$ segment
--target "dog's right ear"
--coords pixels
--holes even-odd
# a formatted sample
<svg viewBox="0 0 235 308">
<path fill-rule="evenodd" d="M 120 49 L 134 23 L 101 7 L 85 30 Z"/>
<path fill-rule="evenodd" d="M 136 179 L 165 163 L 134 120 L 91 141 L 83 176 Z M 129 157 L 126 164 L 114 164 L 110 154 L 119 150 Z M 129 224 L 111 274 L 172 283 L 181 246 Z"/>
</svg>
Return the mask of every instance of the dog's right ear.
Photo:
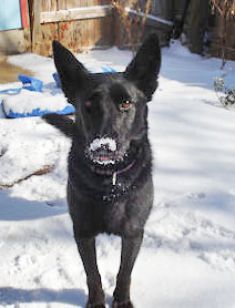
<svg viewBox="0 0 235 308">
<path fill-rule="evenodd" d="M 154 92 L 158 85 L 157 81 L 161 64 L 161 51 L 158 36 L 153 32 L 143 43 L 134 58 L 131 62 L 127 67 L 124 73 L 124 77 L 130 81 L 134 82 L 137 87 L 144 93 L 148 101 L 150 101 Z"/>
<path fill-rule="evenodd" d="M 79 101 L 86 93 L 90 89 L 91 85 L 91 81 L 90 74 L 87 69 L 83 65 L 83 64 L 78 61 L 73 54 L 60 43 L 57 41 L 53 41 L 52 46 L 53 48 L 54 62 L 62 84 L 62 89 L 69 102 L 73 104 L 76 107 Z"/>
<path fill-rule="evenodd" d="M 75 125 L 74 121 L 66 116 L 57 114 L 47 114 L 42 117 L 48 124 L 50 124 L 58 129 L 66 136 L 72 138 L 75 133 Z"/>
</svg>

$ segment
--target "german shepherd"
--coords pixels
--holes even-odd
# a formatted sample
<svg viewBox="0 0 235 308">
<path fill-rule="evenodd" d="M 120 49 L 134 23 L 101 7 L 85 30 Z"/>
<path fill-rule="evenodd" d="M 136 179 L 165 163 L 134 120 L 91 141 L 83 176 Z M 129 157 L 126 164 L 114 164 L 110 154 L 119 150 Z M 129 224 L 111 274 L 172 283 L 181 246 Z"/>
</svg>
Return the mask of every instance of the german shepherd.
<svg viewBox="0 0 235 308">
<path fill-rule="evenodd" d="M 113 234 L 121 236 L 122 242 L 121 261 L 114 292 L 112 307 L 125 308 L 134 307 L 130 298 L 130 286 L 132 270 L 142 242 L 145 224 L 151 210 L 153 202 L 153 186 L 151 170 L 152 166 L 152 157 L 150 145 L 148 138 L 148 126 L 147 119 L 148 111 L 147 102 L 151 100 L 152 96 L 158 85 L 157 81 L 161 60 L 161 53 L 157 36 L 153 33 L 144 42 L 134 58 L 123 73 L 92 74 L 76 59 L 74 55 L 57 41 L 53 41 L 54 62 L 62 84 L 63 91 L 67 98 L 76 107 L 76 114 L 75 121 L 65 116 L 53 114 L 44 116 L 45 120 L 73 140 L 68 160 L 68 174 L 67 197 L 69 209 L 73 224 L 74 235 L 87 277 L 87 282 L 89 293 L 87 307 L 105 308 L 105 299 L 96 258 L 95 236 L 101 233 Z"/>
</svg>

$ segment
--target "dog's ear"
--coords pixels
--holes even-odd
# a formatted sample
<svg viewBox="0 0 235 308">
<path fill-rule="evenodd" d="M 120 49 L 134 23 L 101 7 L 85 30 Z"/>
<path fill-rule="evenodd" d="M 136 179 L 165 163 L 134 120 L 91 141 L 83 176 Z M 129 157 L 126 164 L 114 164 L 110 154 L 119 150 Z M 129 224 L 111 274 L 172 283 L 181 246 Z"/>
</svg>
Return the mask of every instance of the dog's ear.
<svg viewBox="0 0 235 308">
<path fill-rule="evenodd" d="M 83 64 L 78 61 L 72 53 L 61 44 L 57 41 L 53 41 L 52 45 L 53 49 L 54 61 L 56 68 L 60 78 L 63 91 L 70 103 L 71 103 L 76 107 L 79 101 L 86 93 L 86 91 L 89 91 L 90 79 L 90 74 L 83 65 Z"/>
<path fill-rule="evenodd" d="M 50 124 L 58 129 L 66 136 L 72 138 L 75 132 L 75 125 L 74 121 L 66 116 L 57 114 L 48 114 L 41 117 L 49 124 Z"/>
<path fill-rule="evenodd" d="M 161 64 L 161 53 L 158 36 L 155 34 L 151 34 L 144 42 L 135 56 L 131 62 L 127 67 L 124 73 L 124 77 L 128 80 L 134 82 L 139 89 L 143 92 L 149 101 L 151 100 L 153 94 L 156 89 L 158 84 L 157 80 Z"/>
</svg>

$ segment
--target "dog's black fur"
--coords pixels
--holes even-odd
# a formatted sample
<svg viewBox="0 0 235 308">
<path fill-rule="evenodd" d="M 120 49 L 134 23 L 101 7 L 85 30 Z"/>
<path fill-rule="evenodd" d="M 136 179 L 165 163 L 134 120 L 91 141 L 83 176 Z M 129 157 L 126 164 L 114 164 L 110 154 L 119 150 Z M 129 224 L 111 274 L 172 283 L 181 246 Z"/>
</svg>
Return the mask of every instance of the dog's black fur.
<svg viewBox="0 0 235 308">
<path fill-rule="evenodd" d="M 145 223 L 149 215 L 153 202 L 153 188 L 151 171 L 152 161 L 151 150 L 148 138 L 147 111 L 147 103 L 151 98 L 156 88 L 161 59 L 158 38 L 154 33 L 143 44 L 132 61 L 123 73 L 97 74 L 91 74 L 86 69 L 72 54 L 57 41 L 53 41 L 54 61 L 62 83 L 63 90 L 69 101 L 73 103 L 77 110 L 75 122 L 67 117 L 53 114 L 45 116 L 46 121 L 59 129 L 66 135 L 72 138 L 72 145 L 68 161 L 69 175 L 67 193 L 70 214 L 73 222 L 74 235 L 87 277 L 89 296 L 87 307 L 105 307 L 100 275 L 97 267 L 95 247 L 95 236 L 100 233 L 116 234 L 122 237 L 122 246 L 121 263 L 114 292 L 113 307 L 133 307 L 130 298 L 130 279 L 132 270 L 142 242 Z M 102 144 L 101 137 L 115 143 L 114 149 L 109 142 Z M 92 148 L 91 144 L 95 140 L 100 142 L 99 147 Z"/>
</svg>

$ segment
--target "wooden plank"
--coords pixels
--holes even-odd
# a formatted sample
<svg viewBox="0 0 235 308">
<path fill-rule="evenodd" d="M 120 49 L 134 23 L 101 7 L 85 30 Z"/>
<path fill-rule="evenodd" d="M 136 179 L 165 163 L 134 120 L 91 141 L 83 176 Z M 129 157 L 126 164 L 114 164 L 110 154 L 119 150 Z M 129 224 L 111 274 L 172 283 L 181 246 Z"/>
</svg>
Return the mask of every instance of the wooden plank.
<svg viewBox="0 0 235 308">
<path fill-rule="evenodd" d="M 94 26 L 93 31 L 93 46 L 98 45 L 99 45 L 99 43 L 101 39 L 102 35 L 101 30 L 101 25 L 104 19 L 108 18 L 107 17 L 103 19 L 95 19 L 94 21 L 93 28 Z M 110 26 L 111 28 L 111 25 Z"/>
<path fill-rule="evenodd" d="M 59 40 L 58 27 L 59 27 L 57 23 L 48 23 L 50 24 L 45 24 L 41 25 L 41 29 L 43 45 L 42 43 L 40 49 L 40 54 L 46 56 L 51 56 L 52 54 L 52 42 L 54 39 Z"/>
<path fill-rule="evenodd" d="M 41 12 L 40 22 L 43 23 L 57 22 L 64 21 L 79 20 L 88 19 L 101 18 L 109 15 L 112 14 L 113 6 L 111 5 L 106 5 L 102 6 L 97 6 L 83 7 L 65 10 L 62 10 L 50 12 Z"/>
<path fill-rule="evenodd" d="M 73 35 L 74 49 L 72 49 L 76 52 L 78 52 L 82 50 L 81 48 L 82 46 L 82 35 L 83 35 L 82 31 L 83 25 L 82 27 L 82 22 L 80 21 L 75 21 L 71 24 L 73 24 Z"/>
<path fill-rule="evenodd" d="M 57 22 L 58 26 L 58 30 L 59 40 L 63 45 L 72 50 L 75 50 L 76 43 L 74 40 L 74 22 L 69 21 L 65 22 L 63 21 L 61 22 Z M 78 3 L 78 0 L 58 0 L 58 11 L 63 10 L 73 9 L 77 7 L 77 6 L 81 6 L 80 1 Z"/>
<path fill-rule="evenodd" d="M 51 2 L 47 0 L 41 0 L 41 10 L 42 12 L 46 11 L 50 11 L 51 9 Z"/>
<path fill-rule="evenodd" d="M 83 6 L 83 4 L 82 6 L 80 0 L 65 0 L 66 8 L 67 9 L 79 7 Z"/>
<path fill-rule="evenodd" d="M 99 45 L 99 47 L 109 47 L 114 45 L 115 41 L 115 26 L 114 21 L 115 23 L 114 16 L 115 15 L 111 15 L 101 20 L 101 24 L 100 39 L 98 43 L 95 45 Z"/>
<path fill-rule="evenodd" d="M 84 0 L 67 0 L 67 9 L 74 8 L 76 8 L 86 6 L 86 1 Z"/>
<path fill-rule="evenodd" d="M 68 9 L 67 5 L 67 1 L 65 0 L 56 0 L 58 1 L 57 4 L 57 10 L 64 10 Z"/>
<path fill-rule="evenodd" d="M 99 1 L 95 0 L 87 0 L 87 4 L 86 2 L 87 6 L 92 6 L 101 4 L 100 1 L 100 0 Z"/>
<path fill-rule="evenodd" d="M 23 30 L 24 38 L 24 48 L 25 48 L 24 52 L 31 52 L 31 31 L 29 26 L 28 28 L 24 28 Z"/>
<path fill-rule="evenodd" d="M 74 46 L 73 50 L 76 52 L 94 48 L 95 46 L 99 48 L 104 48 L 112 46 L 114 41 L 113 28 L 113 15 L 107 17 L 99 19 L 89 20 L 89 24 L 87 20 L 72 21 L 72 23 L 74 28 L 73 33 L 73 40 Z"/>
<path fill-rule="evenodd" d="M 40 53 L 41 39 L 42 38 L 41 33 L 40 17 L 41 7 L 41 1 L 35 0 L 33 1 L 32 12 L 32 23 L 31 21 L 32 29 L 32 51 L 36 53 Z"/>
<path fill-rule="evenodd" d="M 72 22 L 60 22 L 59 25 L 59 41 L 66 47 L 70 49 L 74 49 L 73 34 L 73 27 Z"/>
<path fill-rule="evenodd" d="M 50 11 L 57 11 L 58 9 L 58 0 L 50 0 L 51 2 L 51 7 Z"/>
</svg>

